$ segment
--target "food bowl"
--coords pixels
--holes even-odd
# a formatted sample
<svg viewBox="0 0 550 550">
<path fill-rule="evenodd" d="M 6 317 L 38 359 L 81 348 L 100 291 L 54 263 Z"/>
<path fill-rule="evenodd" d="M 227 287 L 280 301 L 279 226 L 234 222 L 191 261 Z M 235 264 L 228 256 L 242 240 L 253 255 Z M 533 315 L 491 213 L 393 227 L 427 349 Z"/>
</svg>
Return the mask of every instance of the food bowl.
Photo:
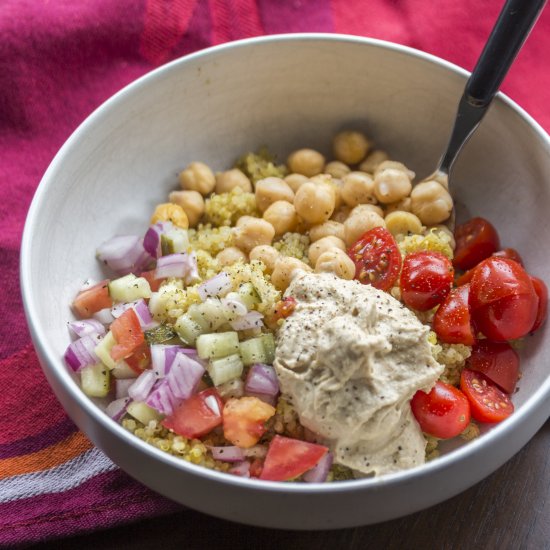
<svg viewBox="0 0 550 550">
<path fill-rule="evenodd" d="M 94 256 L 97 245 L 116 234 L 143 233 L 153 208 L 177 185 L 177 172 L 190 162 L 199 159 L 216 169 L 225 169 L 242 153 L 266 145 L 283 160 L 291 150 L 307 145 L 329 154 L 330 138 L 342 128 L 355 127 L 373 137 L 378 145 L 422 175 L 431 173 L 445 145 L 468 73 L 440 59 L 396 44 L 350 36 L 303 34 L 250 39 L 205 50 L 165 65 L 128 86 L 95 111 L 68 140 L 45 173 L 29 211 L 22 244 L 21 281 L 26 313 L 35 346 L 47 378 L 63 406 L 82 431 L 121 468 L 152 489 L 180 503 L 218 517 L 259 526 L 294 529 L 324 529 L 357 526 L 391 519 L 431 506 L 463 491 L 495 470 L 526 444 L 550 415 L 550 382 L 547 364 L 550 348 L 545 327 L 528 340 L 522 352 L 522 376 L 514 401 L 517 411 L 507 420 L 491 428 L 474 441 L 448 446 L 441 457 L 420 467 L 388 476 L 327 484 L 278 483 L 246 479 L 205 469 L 169 455 L 138 439 L 108 417 L 94 401 L 84 395 L 61 358 L 69 341 L 66 323 L 73 317 L 68 305 L 86 277 L 102 278 L 101 266 Z M 514 103 L 501 94 L 456 164 L 452 190 L 471 215 L 483 215 L 496 225 L 505 244 L 519 249 L 530 272 L 550 282 L 550 262 L 540 252 L 550 240 L 550 223 L 547 213 L 550 206 L 550 141 L 548 135 Z"/>
</svg>

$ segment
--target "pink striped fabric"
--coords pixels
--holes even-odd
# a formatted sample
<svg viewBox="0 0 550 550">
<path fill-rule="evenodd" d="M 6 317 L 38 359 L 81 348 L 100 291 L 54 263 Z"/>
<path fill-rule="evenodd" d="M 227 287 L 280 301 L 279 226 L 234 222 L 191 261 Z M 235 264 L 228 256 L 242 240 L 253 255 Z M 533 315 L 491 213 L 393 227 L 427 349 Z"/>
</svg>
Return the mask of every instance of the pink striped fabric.
<svg viewBox="0 0 550 550">
<path fill-rule="evenodd" d="M 81 121 L 114 92 L 159 64 L 212 44 L 263 34 L 312 31 L 349 33 L 397 41 L 440 56 L 471 69 L 503 1 L 439 0 L 196 0 L 97 0 L 93 2 L 17 0 L 3 0 L 0 12 L 0 192 L 0 246 L 2 291 L 0 334 L 0 545 L 32 542 L 110 526 L 172 511 L 178 507 L 129 478 L 87 440 L 67 417 L 50 390 L 34 355 L 24 320 L 18 285 L 19 246 L 25 215 L 38 182 L 57 150 Z M 546 11 L 504 85 L 504 89 L 549 130 L 550 116 L 547 101 L 550 85 L 550 66 L 546 56 L 550 48 L 550 15 Z"/>
</svg>

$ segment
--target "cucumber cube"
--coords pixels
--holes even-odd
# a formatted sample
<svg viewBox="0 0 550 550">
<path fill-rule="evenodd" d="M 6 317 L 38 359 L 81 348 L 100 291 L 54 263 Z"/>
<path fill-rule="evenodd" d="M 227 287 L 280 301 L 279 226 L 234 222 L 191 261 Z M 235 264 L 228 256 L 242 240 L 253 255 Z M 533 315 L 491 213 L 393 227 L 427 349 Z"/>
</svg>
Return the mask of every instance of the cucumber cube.
<svg viewBox="0 0 550 550">
<path fill-rule="evenodd" d="M 163 417 L 160 413 L 143 402 L 131 401 L 128 406 L 126 412 L 132 416 L 137 420 L 146 426 L 153 420 L 159 421 Z"/>
<path fill-rule="evenodd" d="M 266 358 L 264 362 L 267 364 L 273 364 L 275 357 L 275 343 L 274 338 L 272 333 L 266 333 L 261 336 L 264 347 L 265 356 Z"/>
<path fill-rule="evenodd" d="M 231 331 L 229 332 L 205 334 L 199 336 L 196 341 L 196 347 L 199 357 L 203 359 L 216 359 L 239 353 L 239 342 L 237 332 Z"/>
<path fill-rule="evenodd" d="M 223 358 L 211 360 L 207 368 L 209 374 L 215 386 L 218 386 L 236 378 L 239 378 L 242 374 L 244 366 L 239 355 L 235 354 Z"/>
<path fill-rule="evenodd" d="M 102 363 L 97 363 L 97 364 L 84 367 L 80 370 L 81 382 L 81 386 L 84 393 L 91 397 L 104 397 L 108 395 L 110 387 L 110 370 Z"/>
<path fill-rule="evenodd" d="M 257 337 L 241 342 L 240 345 L 240 354 L 244 365 L 247 366 L 257 363 L 267 363 L 267 357 L 264 346 L 263 337 Z"/>
<path fill-rule="evenodd" d="M 111 349 L 116 345 L 116 342 L 113 335 L 110 330 L 94 349 L 95 353 L 105 366 L 109 369 L 114 369 L 117 363 L 112 358 L 110 354 Z"/>
<path fill-rule="evenodd" d="M 261 297 L 255 286 L 252 283 L 248 282 L 240 285 L 237 291 L 241 299 L 246 306 L 248 310 L 254 309 L 252 308 L 261 302 Z"/>
<path fill-rule="evenodd" d="M 131 302 L 143 298 L 151 298 L 151 290 L 148 281 L 142 277 L 137 277 L 132 273 L 114 280 L 109 283 L 109 293 L 112 299 L 116 302 Z"/>
<path fill-rule="evenodd" d="M 187 314 L 182 314 L 177 320 L 174 326 L 176 332 L 182 341 L 186 344 L 191 346 L 195 345 L 195 343 L 199 335 L 203 333 L 203 328 L 197 323 Z"/>
</svg>

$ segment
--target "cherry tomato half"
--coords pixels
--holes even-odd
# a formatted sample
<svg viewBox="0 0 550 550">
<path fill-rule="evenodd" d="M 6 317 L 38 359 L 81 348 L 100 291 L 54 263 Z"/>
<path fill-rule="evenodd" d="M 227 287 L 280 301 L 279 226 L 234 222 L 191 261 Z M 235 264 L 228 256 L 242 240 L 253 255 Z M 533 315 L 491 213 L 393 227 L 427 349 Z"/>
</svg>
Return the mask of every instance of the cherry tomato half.
<svg viewBox="0 0 550 550">
<path fill-rule="evenodd" d="M 450 260 L 442 254 L 437 252 L 422 251 L 409 254 L 404 259 L 400 282 L 402 299 L 407 306 L 420 311 L 427 311 L 442 302 L 451 290 L 454 275 L 454 271 Z"/>
<path fill-rule="evenodd" d="M 470 403 L 471 413 L 472 417 L 479 422 L 497 423 L 505 419 L 513 413 L 514 407 L 509 396 L 504 393 L 482 374 L 465 368 L 462 372 L 460 385 L 461 389 L 468 399 Z"/>
<path fill-rule="evenodd" d="M 110 355 L 114 361 L 130 357 L 145 341 L 143 331 L 140 324 L 139 319 L 135 311 L 130 308 L 112 322 L 110 329 L 116 342 L 110 351 Z"/>
<path fill-rule="evenodd" d="M 462 270 L 466 270 L 475 266 L 480 262 L 490 256 L 500 248 L 499 236 L 494 226 L 484 219 L 479 217 L 475 217 L 455 229 L 455 237 L 456 245 L 454 258 L 453 262 L 454 266 Z"/>
<path fill-rule="evenodd" d="M 479 264 L 474 271 L 470 285 L 469 303 L 474 324 L 478 330 L 490 339 L 496 341 L 503 341 L 519 338 L 525 335 L 532 329 L 537 316 L 538 298 L 530 278 L 521 265 L 514 261 L 496 257 L 490 257 Z"/>
<path fill-rule="evenodd" d="M 534 276 L 530 276 L 531 281 L 533 285 L 538 298 L 538 305 L 536 319 L 534 324 L 530 332 L 535 332 L 543 324 L 547 317 L 548 311 L 548 290 L 546 284 L 540 279 Z"/>
<path fill-rule="evenodd" d="M 516 261 L 521 265 L 524 266 L 523 261 L 518 251 L 512 248 L 506 248 L 493 253 L 493 256 L 504 258 Z"/>
<path fill-rule="evenodd" d="M 498 386 L 504 391 L 509 394 L 513 393 L 519 376 L 520 361 L 517 352 L 507 343 L 498 343 L 487 340 L 480 340 L 477 344 L 473 346 L 471 355 L 469 359 L 469 368 L 474 371 L 483 373 L 486 377 Z"/>
<path fill-rule="evenodd" d="M 411 401 L 412 411 L 423 432 L 438 438 L 447 439 L 457 436 L 466 428 L 470 421 L 470 406 L 468 400 L 462 392 L 453 386 L 437 381 L 434 387 L 428 394 L 421 390 L 416 392 Z"/>
<path fill-rule="evenodd" d="M 470 291 L 469 283 L 452 290 L 439 307 L 436 312 L 433 321 L 433 329 L 442 342 L 452 344 L 462 344 L 470 346 L 474 344 L 475 340 L 475 336 L 471 321 L 471 317 L 468 303 L 469 289 Z"/>
<path fill-rule="evenodd" d="M 348 250 L 348 254 L 355 264 L 356 268 L 355 279 L 364 284 L 370 284 L 378 289 L 386 291 L 392 288 L 397 280 L 401 267 L 401 255 L 395 240 L 389 231 L 381 227 L 377 227 L 368 231 Z"/>
</svg>

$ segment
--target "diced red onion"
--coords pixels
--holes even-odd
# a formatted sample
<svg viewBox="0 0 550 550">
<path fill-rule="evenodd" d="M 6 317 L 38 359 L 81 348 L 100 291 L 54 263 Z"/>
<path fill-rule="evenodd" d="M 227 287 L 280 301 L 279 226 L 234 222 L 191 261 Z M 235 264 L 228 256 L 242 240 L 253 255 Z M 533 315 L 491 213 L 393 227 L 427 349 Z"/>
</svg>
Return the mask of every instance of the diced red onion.
<svg viewBox="0 0 550 550">
<path fill-rule="evenodd" d="M 135 380 L 130 378 L 131 379 L 116 379 L 115 384 L 115 398 L 118 399 L 125 397 L 128 397 L 128 393 L 129 387 L 135 383 Z"/>
<path fill-rule="evenodd" d="M 180 346 L 172 345 L 155 344 L 150 346 L 152 368 L 158 378 L 163 378 L 169 371 L 178 350 L 182 349 Z"/>
<path fill-rule="evenodd" d="M 153 259 L 149 253 L 144 249 L 141 237 L 133 235 L 127 235 L 125 236 L 116 236 L 101 244 L 97 251 L 98 258 L 109 266 L 112 270 L 121 275 L 125 275 L 129 273 L 142 271 Z"/>
<path fill-rule="evenodd" d="M 128 396 L 114 400 L 106 407 L 105 411 L 113 420 L 118 421 L 124 414 L 131 400 Z"/>
<path fill-rule="evenodd" d="M 221 301 L 224 307 L 228 309 L 231 312 L 240 317 L 246 315 L 248 311 L 247 307 L 240 296 L 235 292 L 231 292 L 224 297 Z"/>
<path fill-rule="evenodd" d="M 114 318 L 111 312 L 111 308 L 105 308 L 95 313 L 92 318 L 98 321 L 104 325 L 110 325 L 114 320 Z"/>
<path fill-rule="evenodd" d="M 64 356 L 66 362 L 74 371 L 78 371 L 85 366 L 92 365 L 98 363 L 99 359 L 95 353 L 95 349 L 101 338 L 97 335 L 93 336 L 87 335 L 69 344 Z"/>
<path fill-rule="evenodd" d="M 157 222 L 149 228 L 145 234 L 143 241 L 143 247 L 153 258 L 157 258 L 161 256 L 161 234 L 164 234 L 173 228 L 173 224 L 169 221 Z"/>
<path fill-rule="evenodd" d="M 264 325 L 262 320 L 264 316 L 260 312 L 254 311 L 249 311 L 244 315 L 230 322 L 231 327 L 235 330 L 245 330 L 255 328 L 260 328 Z"/>
<path fill-rule="evenodd" d="M 173 361 L 170 369 L 165 379 L 167 384 L 175 398 L 182 400 L 188 399 L 196 390 L 204 374 L 205 370 L 203 366 L 180 351 L 175 357 Z M 218 413 L 221 413 L 218 406 Z"/>
<path fill-rule="evenodd" d="M 216 447 L 211 447 L 211 450 L 213 458 L 220 461 L 229 462 L 240 462 L 245 459 L 245 455 L 242 449 L 236 446 L 218 446 Z"/>
<path fill-rule="evenodd" d="M 137 316 L 141 326 L 144 330 L 148 330 L 159 325 L 159 323 L 153 320 L 147 304 L 143 298 L 135 301 L 126 303 L 117 304 L 111 308 L 111 313 L 114 318 L 119 318 L 127 309 L 133 309 Z"/>
<path fill-rule="evenodd" d="M 123 360 L 117 362 L 115 367 L 113 368 L 111 372 L 114 378 L 119 379 L 129 379 L 134 380 L 138 377 L 138 373 L 134 370 Z"/>
<path fill-rule="evenodd" d="M 159 380 L 156 384 L 146 400 L 146 404 L 162 414 L 167 415 L 173 414 L 172 413 L 179 403 L 173 394 L 166 380 Z"/>
<path fill-rule="evenodd" d="M 245 392 L 270 396 L 276 396 L 279 392 L 279 382 L 274 368 L 269 365 L 258 363 L 253 365 L 252 365 L 248 372 L 245 384 Z"/>
<path fill-rule="evenodd" d="M 197 288 L 200 297 L 203 301 L 210 297 L 223 297 L 231 290 L 232 284 L 230 276 L 225 272 L 220 272 L 219 274 L 201 284 Z"/>
<path fill-rule="evenodd" d="M 185 253 L 177 253 L 158 258 L 155 273 L 155 279 L 164 279 L 170 277 L 174 277 L 183 278 L 187 285 L 194 283 L 199 279 L 198 269 L 196 257 L 194 253 L 189 254 Z"/>
<path fill-rule="evenodd" d="M 321 483 L 326 481 L 328 474 L 333 462 L 333 457 L 332 453 L 328 452 L 321 458 L 317 465 L 308 471 L 303 475 L 303 481 L 310 483 Z"/>
<path fill-rule="evenodd" d="M 72 332 L 78 336 L 78 337 L 98 335 L 105 335 L 106 331 L 102 323 L 95 319 L 91 318 L 92 319 L 87 319 L 74 321 L 67 323 Z"/>
<path fill-rule="evenodd" d="M 250 478 L 250 462 L 243 460 L 242 462 L 238 462 L 233 467 L 229 469 L 229 473 L 241 477 Z"/>
<path fill-rule="evenodd" d="M 128 389 L 128 395 L 135 400 L 139 402 L 145 401 L 149 395 L 157 379 L 154 372 L 150 369 L 147 369 L 140 374 L 138 378 L 131 381 L 133 382 Z"/>
</svg>

